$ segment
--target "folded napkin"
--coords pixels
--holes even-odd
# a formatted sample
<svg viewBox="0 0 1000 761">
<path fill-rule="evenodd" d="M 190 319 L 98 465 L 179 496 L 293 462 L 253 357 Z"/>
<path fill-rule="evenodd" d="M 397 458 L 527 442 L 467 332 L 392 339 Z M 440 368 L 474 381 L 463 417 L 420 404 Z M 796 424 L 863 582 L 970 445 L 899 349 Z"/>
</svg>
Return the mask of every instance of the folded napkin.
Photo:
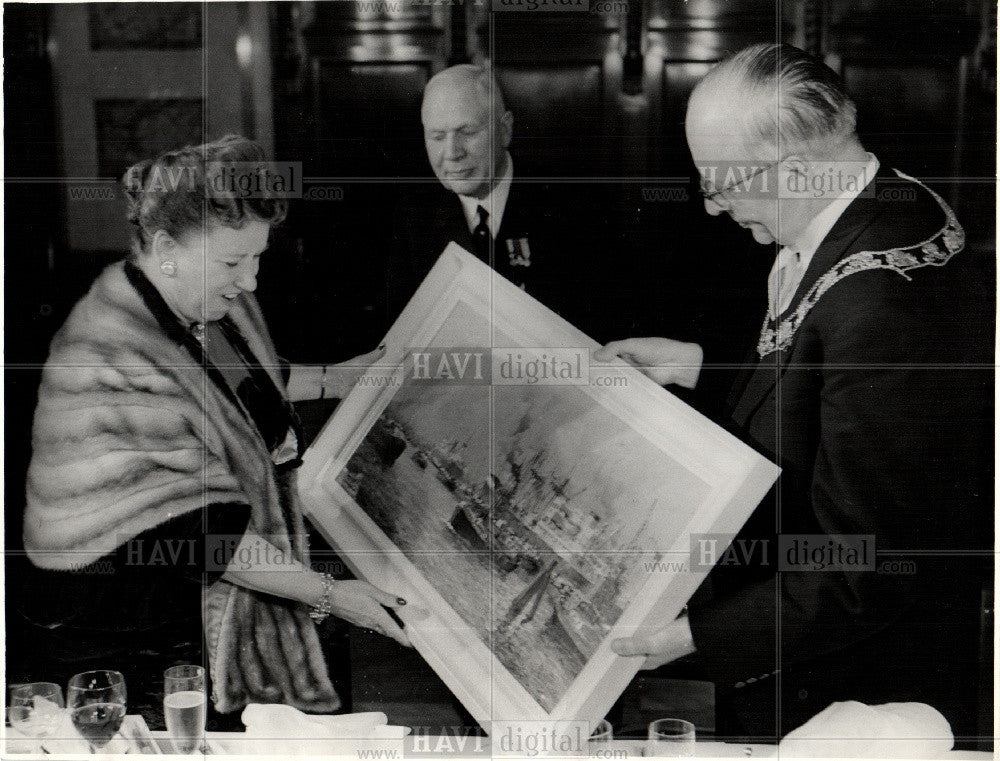
<svg viewBox="0 0 1000 761">
<path fill-rule="evenodd" d="M 314 755 L 349 752 L 393 742 L 397 744 L 411 731 L 408 727 L 387 725 L 387 715 L 380 712 L 371 712 L 335 715 L 308 715 L 291 706 L 278 704 L 250 704 L 244 709 L 241 718 L 246 728 L 245 739 L 257 741 L 257 753 L 277 752 L 293 755 Z"/>
<path fill-rule="evenodd" d="M 930 759 L 939 758 L 953 747 L 954 740 L 949 723 L 937 710 L 926 704 L 913 702 L 869 706 L 856 701 L 834 702 L 800 727 L 789 733 L 778 745 L 778 757 L 844 757 Z"/>
</svg>

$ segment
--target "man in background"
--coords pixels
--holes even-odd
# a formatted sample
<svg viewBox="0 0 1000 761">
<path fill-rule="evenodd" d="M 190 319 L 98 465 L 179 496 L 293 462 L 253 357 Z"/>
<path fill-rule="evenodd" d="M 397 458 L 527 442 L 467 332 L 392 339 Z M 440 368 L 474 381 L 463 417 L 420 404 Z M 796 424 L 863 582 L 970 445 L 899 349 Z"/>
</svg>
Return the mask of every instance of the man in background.
<svg viewBox="0 0 1000 761">
<path fill-rule="evenodd" d="M 578 188 L 567 182 L 536 181 L 524 176 L 508 150 L 513 136 L 514 118 L 488 69 L 464 63 L 444 70 L 430 79 L 425 88 L 421 112 L 427 157 L 439 183 L 407 190 L 396 212 L 387 276 L 388 322 L 394 320 L 449 242 L 454 241 L 494 268 L 497 272 L 588 333 L 596 330 L 604 340 L 616 334 L 604 329 L 611 310 L 598 310 L 593 303 L 592 273 L 601 266 L 598 257 L 605 253 L 609 215 L 593 188 Z"/>
</svg>

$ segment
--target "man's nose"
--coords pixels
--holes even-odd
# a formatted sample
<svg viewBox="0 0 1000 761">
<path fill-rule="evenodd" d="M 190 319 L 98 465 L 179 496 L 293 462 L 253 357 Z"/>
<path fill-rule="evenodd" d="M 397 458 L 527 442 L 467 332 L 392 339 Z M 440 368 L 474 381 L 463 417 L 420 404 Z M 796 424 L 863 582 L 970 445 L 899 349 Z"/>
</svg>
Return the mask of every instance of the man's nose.
<svg viewBox="0 0 1000 761">
<path fill-rule="evenodd" d="M 463 137 L 456 133 L 449 133 L 445 139 L 445 150 L 444 154 L 446 159 L 453 160 L 462 158 L 465 154 Z"/>
</svg>

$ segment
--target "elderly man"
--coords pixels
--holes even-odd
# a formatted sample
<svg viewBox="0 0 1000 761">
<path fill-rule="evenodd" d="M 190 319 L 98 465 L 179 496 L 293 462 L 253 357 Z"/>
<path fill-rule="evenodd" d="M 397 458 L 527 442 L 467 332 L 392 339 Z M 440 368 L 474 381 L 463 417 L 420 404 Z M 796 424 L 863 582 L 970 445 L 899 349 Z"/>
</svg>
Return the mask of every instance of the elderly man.
<svg viewBox="0 0 1000 761">
<path fill-rule="evenodd" d="M 927 702 L 945 713 L 957 736 L 975 734 L 978 597 L 984 578 L 976 554 L 988 554 L 992 535 L 991 414 L 993 317 L 989 305 L 990 273 L 964 245 L 963 229 L 946 203 L 923 184 L 885 166 L 863 148 L 855 132 L 855 108 L 838 77 L 822 63 L 789 45 L 759 45 L 741 51 L 712 70 L 694 89 L 687 111 L 686 134 L 710 215 L 726 213 L 762 244 L 779 246 L 769 281 L 769 306 L 754 357 L 730 396 L 731 423 L 750 443 L 782 465 L 782 478 L 733 543 L 732 563 L 718 564 L 692 600 L 687 614 L 667 626 L 613 644 L 619 654 L 646 656 L 650 668 L 695 652 L 716 685 L 722 732 L 764 738 L 781 736 L 836 700 Z M 700 346 L 661 337 L 610 342 L 598 357 L 620 356 L 642 366 L 655 381 L 692 387 L 711 369 Z"/>
<path fill-rule="evenodd" d="M 513 114 L 506 109 L 502 93 L 487 69 L 465 63 L 445 69 L 430 79 L 425 88 L 421 112 L 427 156 L 438 182 L 431 187 L 407 189 L 397 210 L 388 275 L 388 319 L 394 319 L 449 242 L 453 240 L 553 309 L 587 330 L 588 316 L 597 312 L 582 280 L 593 267 L 594 255 L 603 252 L 601 222 L 606 216 L 586 212 L 584 195 L 566 183 L 554 186 L 515 177 L 515 163 L 508 151 L 513 133 Z M 589 203 L 596 206 L 600 201 L 591 197 Z"/>
</svg>

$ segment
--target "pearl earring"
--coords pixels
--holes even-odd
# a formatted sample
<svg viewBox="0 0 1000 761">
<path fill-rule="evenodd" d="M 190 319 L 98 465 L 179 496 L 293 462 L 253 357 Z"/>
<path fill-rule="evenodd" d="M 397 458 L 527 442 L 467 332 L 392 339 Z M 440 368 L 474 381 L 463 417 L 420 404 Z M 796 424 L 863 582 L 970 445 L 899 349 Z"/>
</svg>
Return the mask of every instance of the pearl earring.
<svg viewBox="0 0 1000 761">
<path fill-rule="evenodd" d="M 160 264 L 160 271 L 165 275 L 169 277 L 174 277 L 176 274 L 176 264 L 172 261 L 165 261 Z"/>
</svg>

